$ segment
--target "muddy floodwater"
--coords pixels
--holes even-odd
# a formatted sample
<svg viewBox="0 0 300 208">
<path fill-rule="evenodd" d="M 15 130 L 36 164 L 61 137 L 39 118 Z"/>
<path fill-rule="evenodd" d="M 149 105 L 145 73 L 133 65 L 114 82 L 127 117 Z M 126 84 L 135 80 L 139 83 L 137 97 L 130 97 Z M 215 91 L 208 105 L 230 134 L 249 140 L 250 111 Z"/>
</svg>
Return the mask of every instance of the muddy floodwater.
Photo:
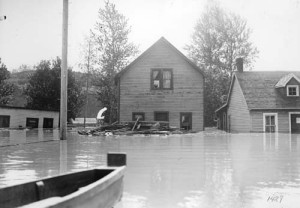
<svg viewBox="0 0 300 208">
<path fill-rule="evenodd" d="M 215 131 L 207 131 L 195 134 L 160 136 L 147 136 L 141 135 L 127 136 L 92 137 L 78 135 L 75 130 L 68 132 L 67 141 L 60 141 L 58 130 L 32 130 L 28 131 L 22 130 L 0 130 L 0 187 L 43 177 L 105 165 L 107 152 L 127 152 L 127 168 L 125 176 L 124 196 L 116 208 L 240 208 L 296 208 L 300 207 L 300 135 L 282 134 L 232 134 Z"/>
</svg>

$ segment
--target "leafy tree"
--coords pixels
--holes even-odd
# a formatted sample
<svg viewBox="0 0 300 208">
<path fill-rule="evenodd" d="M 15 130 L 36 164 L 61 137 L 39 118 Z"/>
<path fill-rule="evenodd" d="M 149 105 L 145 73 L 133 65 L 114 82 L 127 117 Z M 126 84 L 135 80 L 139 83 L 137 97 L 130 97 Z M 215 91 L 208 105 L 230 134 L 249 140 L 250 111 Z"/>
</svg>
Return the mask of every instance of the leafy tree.
<svg viewBox="0 0 300 208">
<path fill-rule="evenodd" d="M 128 25 L 128 20 L 116 9 L 115 4 L 105 1 L 105 7 L 100 9 L 98 13 L 98 20 L 95 25 L 93 30 L 91 30 L 92 43 L 94 48 L 93 52 L 95 55 L 90 57 L 97 57 L 92 63 L 96 64 L 93 78 L 95 78 L 93 83 L 98 87 L 98 99 L 101 101 L 102 105 L 108 107 L 106 121 L 111 123 L 117 119 L 117 90 L 114 82 L 114 78 L 117 73 L 129 63 L 127 62 L 137 54 L 137 48 L 134 44 L 129 42 L 128 37 L 131 29 Z"/>
<path fill-rule="evenodd" d="M 6 65 L 3 63 L 1 63 L 1 57 L 0 60 L 0 105 L 4 105 L 8 104 L 11 99 L 11 97 L 14 91 L 14 85 L 10 83 L 6 82 L 8 81 L 6 80 L 10 78 L 10 73 L 7 69 Z"/>
<path fill-rule="evenodd" d="M 60 82 L 61 66 L 61 59 L 57 58 L 58 59 L 52 61 L 48 60 L 43 60 L 35 67 L 36 69 L 35 73 L 29 78 L 29 81 L 25 89 L 24 94 L 26 95 L 27 103 L 28 108 L 44 110 L 60 110 L 60 88 L 61 80 Z M 75 118 L 83 104 L 83 96 L 81 92 L 81 87 L 75 79 L 74 72 L 70 69 L 68 69 L 68 102 L 68 113 L 67 115 L 68 119 Z"/>
<path fill-rule="evenodd" d="M 24 64 L 21 65 L 21 67 L 20 65 L 18 69 L 14 69 L 13 68 L 12 73 L 16 73 L 26 71 L 31 71 L 32 69 L 32 67 L 28 65 Z"/>
<path fill-rule="evenodd" d="M 188 52 L 188 56 L 201 68 L 205 70 L 206 79 L 205 82 L 205 122 L 206 126 L 210 126 L 214 125 L 214 111 L 224 103 L 224 96 L 227 95 L 229 87 L 230 79 L 235 68 L 235 62 L 236 58 L 241 57 L 243 58 L 245 67 L 251 69 L 253 61 L 254 61 L 258 54 L 258 49 L 249 41 L 251 31 L 247 26 L 246 20 L 236 14 L 224 11 L 219 5 L 214 3 L 213 5 L 207 5 L 206 11 L 202 14 L 195 27 L 191 43 L 185 46 Z"/>
</svg>

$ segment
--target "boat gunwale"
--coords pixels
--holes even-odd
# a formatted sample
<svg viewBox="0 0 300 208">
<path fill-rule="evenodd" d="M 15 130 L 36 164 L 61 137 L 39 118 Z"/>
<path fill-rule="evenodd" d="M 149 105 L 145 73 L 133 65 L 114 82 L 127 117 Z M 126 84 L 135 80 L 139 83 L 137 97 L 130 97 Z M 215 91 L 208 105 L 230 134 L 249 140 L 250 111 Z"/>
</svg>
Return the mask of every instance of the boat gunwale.
<svg viewBox="0 0 300 208">
<path fill-rule="evenodd" d="M 97 180 L 96 180 L 89 184 L 85 186 L 78 188 L 78 190 L 64 196 L 54 196 L 55 198 L 59 197 L 59 199 L 54 202 L 46 204 L 46 205 L 42 207 L 47 207 L 58 206 L 61 204 L 71 202 L 77 198 L 81 198 L 85 197 L 86 198 L 90 198 L 95 197 L 93 196 L 97 194 L 92 194 L 95 189 L 98 193 L 104 190 L 115 182 L 117 181 L 124 176 L 126 166 L 114 167 L 109 167 L 105 166 L 101 167 L 97 167 L 92 169 L 84 170 L 73 172 L 65 173 L 60 175 L 52 176 L 47 177 L 36 180 L 29 181 L 19 184 L 12 185 L 0 188 L 3 189 L 10 188 L 16 186 L 21 186 L 27 184 L 34 183 L 46 180 L 53 180 L 53 179 L 70 175 L 82 172 L 96 171 L 107 170 L 112 170 L 112 172 Z M 46 200 L 53 197 L 50 197 L 43 199 L 27 204 L 21 205 L 21 207 L 27 208 L 31 207 L 35 207 L 37 206 L 33 204 L 36 204 L 44 200 Z"/>
<path fill-rule="evenodd" d="M 72 193 L 65 196 L 61 197 L 62 200 L 59 202 L 57 203 L 63 203 L 73 199 L 77 197 L 83 197 L 84 194 L 87 194 L 95 189 L 101 185 L 101 187 L 96 191 L 99 192 L 100 192 L 104 190 L 109 186 L 124 176 L 125 170 L 125 166 L 121 166 L 123 167 L 96 168 L 91 170 L 113 170 L 113 171 L 102 178 L 86 186 L 82 187 L 81 187 L 76 191 Z"/>
</svg>

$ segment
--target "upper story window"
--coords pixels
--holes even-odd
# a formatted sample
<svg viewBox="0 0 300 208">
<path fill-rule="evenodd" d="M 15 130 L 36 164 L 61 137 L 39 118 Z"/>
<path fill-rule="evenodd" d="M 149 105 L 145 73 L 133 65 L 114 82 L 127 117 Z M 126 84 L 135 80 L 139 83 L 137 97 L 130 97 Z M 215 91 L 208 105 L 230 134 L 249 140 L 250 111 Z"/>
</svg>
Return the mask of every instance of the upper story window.
<svg viewBox="0 0 300 208">
<path fill-rule="evenodd" d="M 297 85 L 288 85 L 287 88 L 287 96 L 299 96 L 299 86 Z"/>
<path fill-rule="evenodd" d="M 164 90 L 173 89 L 173 70 L 171 69 L 152 69 L 151 72 L 151 89 L 156 90 Z"/>
</svg>

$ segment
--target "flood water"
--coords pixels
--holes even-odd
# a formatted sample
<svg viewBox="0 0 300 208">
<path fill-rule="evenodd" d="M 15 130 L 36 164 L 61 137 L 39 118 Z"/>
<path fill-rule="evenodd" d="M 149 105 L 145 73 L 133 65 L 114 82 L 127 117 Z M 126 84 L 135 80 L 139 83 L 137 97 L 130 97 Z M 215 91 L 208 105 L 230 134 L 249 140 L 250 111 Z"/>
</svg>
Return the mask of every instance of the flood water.
<svg viewBox="0 0 300 208">
<path fill-rule="evenodd" d="M 18 130 L 5 131 L 0 132 L 0 187 L 38 178 L 105 165 L 107 152 L 127 152 L 127 168 L 124 180 L 125 184 L 123 197 L 117 208 L 220 208 L 255 208 L 259 207 L 282 208 L 295 208 L 300 206 L 300 135 L 280 134 L 231 134 L 213 131 L 208 131 L 195 134 L 162 136 L 124 136 L 92 137 L 78 135 L 76 131 L 69 131 L 67 141 L 60 141 L 58 131 Z"/>
</svg>

